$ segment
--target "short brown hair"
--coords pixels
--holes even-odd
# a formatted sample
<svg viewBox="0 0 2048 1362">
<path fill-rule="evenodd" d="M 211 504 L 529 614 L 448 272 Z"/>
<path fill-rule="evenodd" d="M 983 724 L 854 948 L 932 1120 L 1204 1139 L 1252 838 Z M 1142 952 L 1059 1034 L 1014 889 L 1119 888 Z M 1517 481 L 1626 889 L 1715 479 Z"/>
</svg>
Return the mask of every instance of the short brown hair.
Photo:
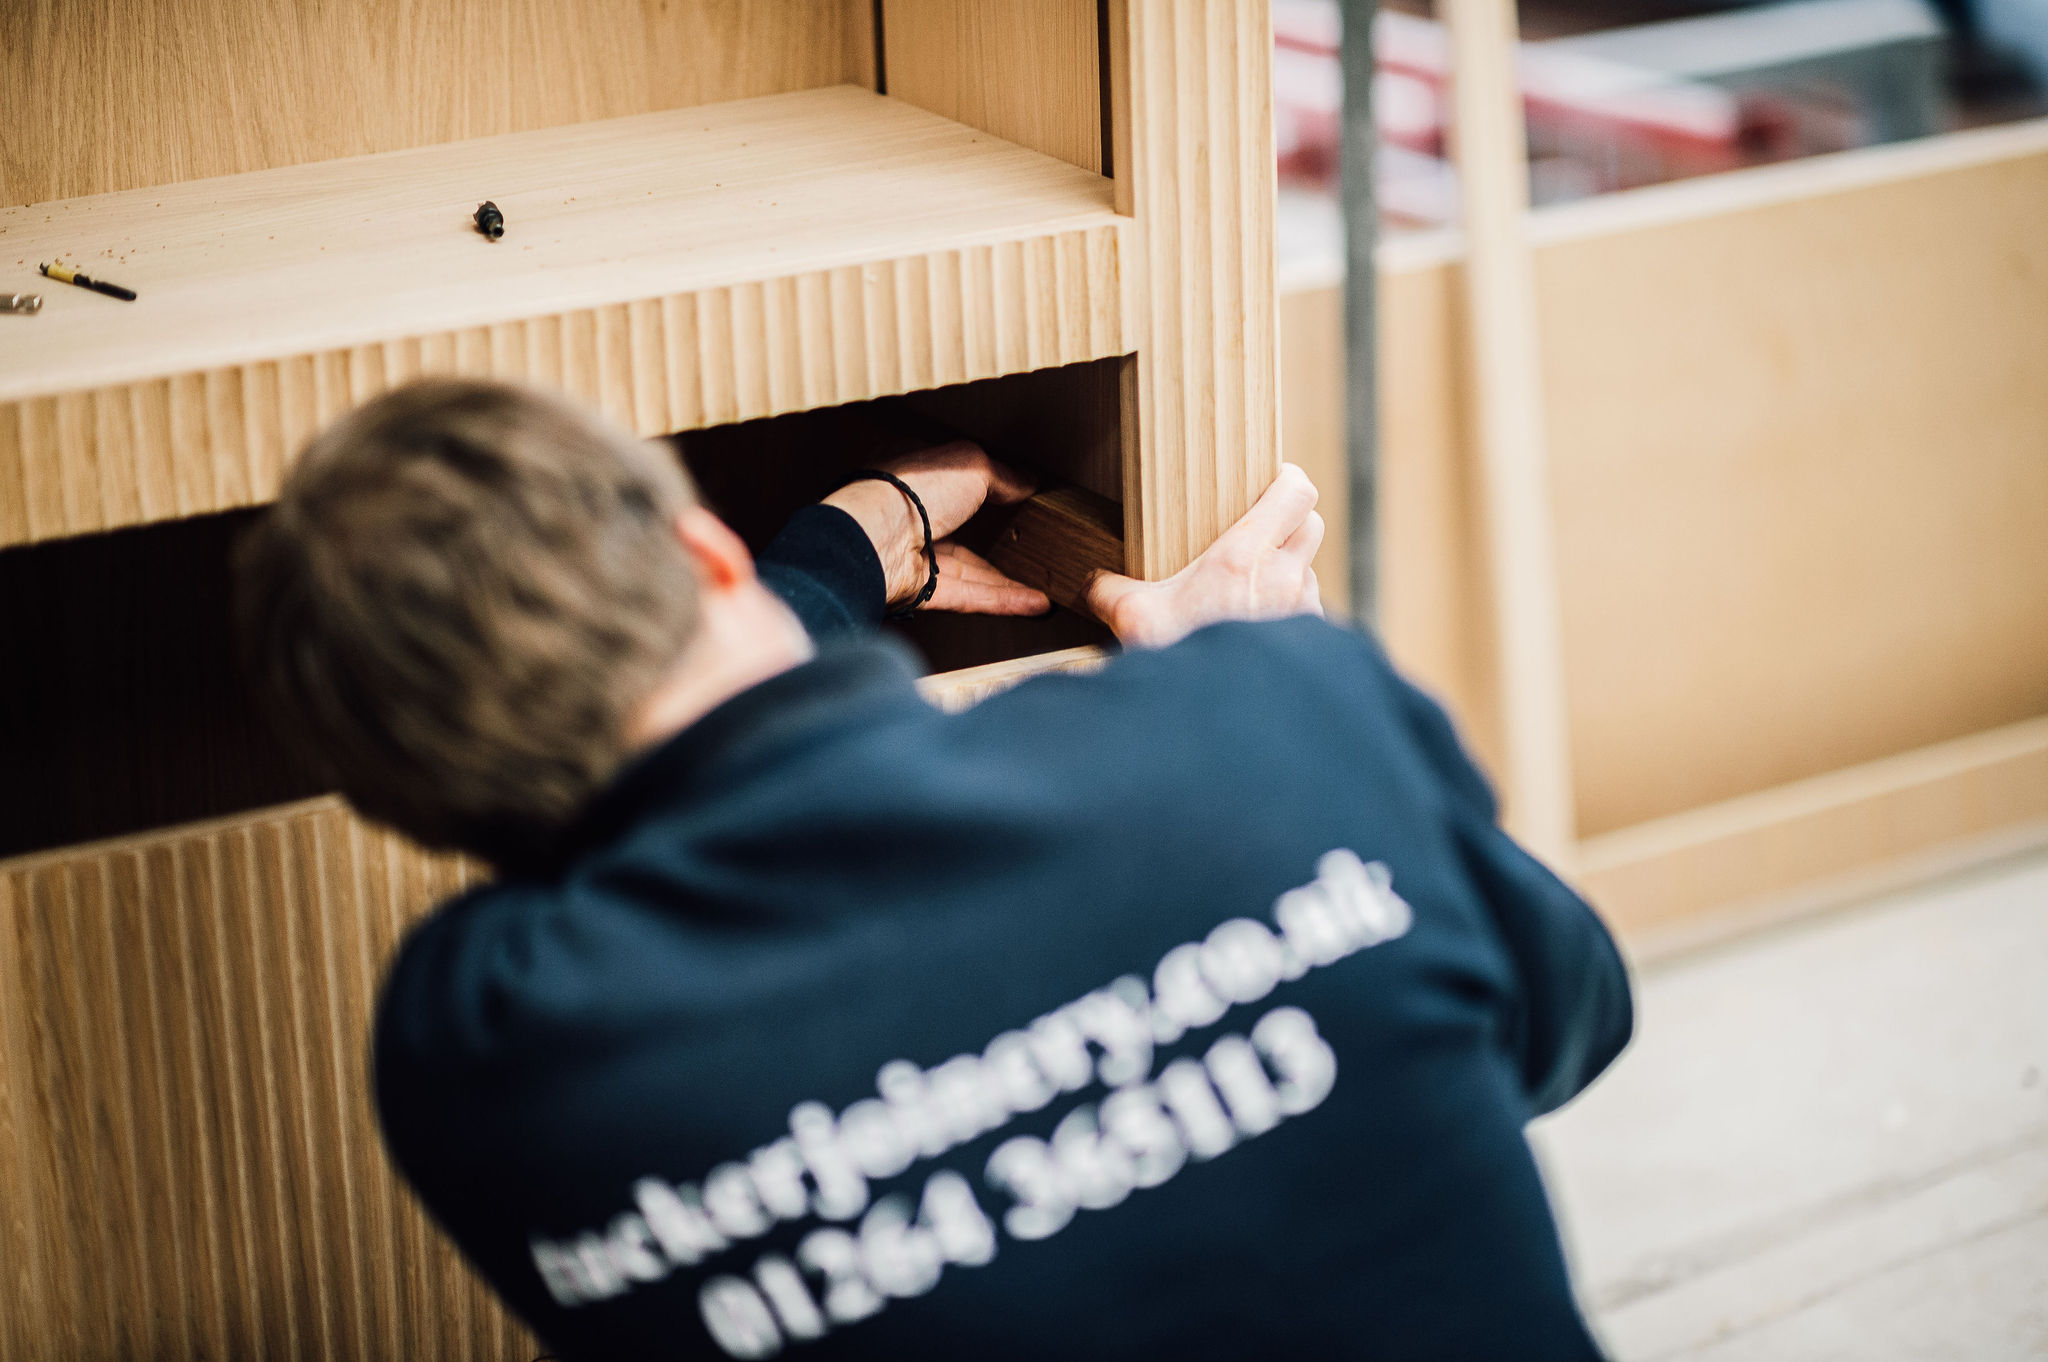
<svg viewBox="0 0 2048 1362">
<path fill-rule="evenodd" d="M 535 858 L 625 758 L 628 712 L 684 650 L 698 623 L 697 581 L 672 525 L 696 495 L 678 460 L 553 397 L 503 383 L 419 381 L 366 404 L 313 439 L 240 550 L 238 615 L 246 661 L 284 736 L 362 811 L 431 846 L 464 849 L 511 868 Z"/>
</svg>

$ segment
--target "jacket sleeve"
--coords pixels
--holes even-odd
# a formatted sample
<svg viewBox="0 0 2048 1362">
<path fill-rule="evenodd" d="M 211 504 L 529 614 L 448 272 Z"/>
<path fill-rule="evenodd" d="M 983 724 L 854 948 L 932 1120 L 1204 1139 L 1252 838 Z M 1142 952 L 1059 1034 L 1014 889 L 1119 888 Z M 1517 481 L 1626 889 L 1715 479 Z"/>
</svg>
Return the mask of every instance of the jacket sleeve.
<svg viewBox="0 0 2048 1362">
<path fill-rule="evenodd" d="M 1467 820 L 1457 830 L 1461 851 L 1515 967 L 1519 989 L 1505 1039 L 1521 1070 L 1523 1087 L 1535 1116 L 1557 1109 L 1589 1085 L 1626 1047 L 1633 1029 L 1633 1006 L 1627 971 L 1609 933 L 1590 907 L 1495 825 Z"/>
<path fill-rule="evenodd" d="M 1485 779 L 1465 751 L 1448 717 L 1434 701 L 1395 674 L 1389 678 L 1401 697 L 1407 728 L 1453 796 L 1451 813 L 1461 857 L 1514 967 L 1518 988 L 1505 1039 L 1520 1068 L 1523 1087 L 1535 1115 L 1557 1109 L 1591 1083 L 1625 1049 L 1633 1030 L 1633 1007 L 1628 972 L 1608 930 L 1588 904 L 1498 827 L 1496 802 Z"/>
<path fill-rule="evenodd" d="M 882 620 L 886 603 L 886 581 L 877 551 L 853 517 L 834 506 L 814 505 L 798 511 L 757 557 L 757 570 L 762 582 L 788 605 L 815 640 L 875 626 Z"/>
</svg>

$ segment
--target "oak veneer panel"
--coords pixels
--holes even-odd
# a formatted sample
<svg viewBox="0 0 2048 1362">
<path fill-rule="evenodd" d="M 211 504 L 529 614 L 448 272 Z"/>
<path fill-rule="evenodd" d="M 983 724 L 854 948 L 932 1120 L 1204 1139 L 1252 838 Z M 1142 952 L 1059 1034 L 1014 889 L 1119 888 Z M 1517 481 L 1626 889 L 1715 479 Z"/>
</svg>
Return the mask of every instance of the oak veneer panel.
<svg viewBox="0 0 2048 1362">
<path fill-rule="evenodd" d="M 0 1138 L 0 1187 L 10 1192 L 4 1224 L 11 1252 L 0 1285 L 0 1358 L 394 1357 L 522 1362 L 539 1350 L 486 1297 L 393 1180 L 375 1140 L 364 1053 L 376 980 L 405 925 L 466 880 L 461 863 L 426 856 L 323 799 L 244 818 L 0 863 Z"/>
<path fill-rule="evenodd" d="M 1103 178 L 866 91 L 843 87 L 0 212 L 23 260 L 68 252 L 142 292 L 133 305 L 52 285 L 42 314 L 0 334 L 0 545 L 260 502 L 273 495 L 288 455 L 325 422 L 375 393 L 426 372 L 518 378 L 567 389 L 644 435 L 722 423 L 1124 353 L 1122 220 Z M 466 223 L 475 196 L 450 189 L 483 178 L 509 219 L 505 240 L 488 243 Z"/>
<path fill-rule="evenodd" d="M 1115 176 L 1118 207 L 1134 215 L 1142 277 L 1134 285 L 1132 325 L 1138 356 L 1126 372 L 1126 539 L 1131 563 L 1144 577 L 1163 577 L 1181 567 L 1239 517 L 1278 472 L 1274 237 L 1275 159 L 1272 128 L 1271 15 L 1266 0 L 1110 0 L 1107 18 Z"/>
<path fill-rule="evenodd" d="M 871 0 L 459 0 L 313 5 L 293 0 L 8 0 L 0 15 L 0 202 L 19 205 L 852 82 L 873 86 L 873 39 Z"/>
<path fill-rule="evenodd" d="M 889 95 L 1092 171 L 1103 171 L 1103 122 L 1097 0 L 882 0 L 884 67 Z"/>
</svg>

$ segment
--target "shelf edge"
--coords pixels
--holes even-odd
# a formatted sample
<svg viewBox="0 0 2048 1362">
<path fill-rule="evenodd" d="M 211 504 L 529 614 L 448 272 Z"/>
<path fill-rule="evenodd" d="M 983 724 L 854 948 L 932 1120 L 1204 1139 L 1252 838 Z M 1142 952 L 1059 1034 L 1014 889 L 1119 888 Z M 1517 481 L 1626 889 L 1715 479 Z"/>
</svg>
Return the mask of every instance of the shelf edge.
<svg viewBox="0 0 2048 1362">
<path fill-rule="evenodd" d="M 1101 645 L 1085 645 L 1053 652 L 990 663 L 924 677 L 918 683 L 925 700 L 948 712 L 959 712 L 1035 676 L 1059 673 L 1089 673 L 1108 664 L 1114 653 Z"/>
<path fill-rule="evenodd" d="M 1097 225 L 514 320 L 0 403 L 0 548 L 259 504 L 274 498 L 291 456 L 319 429 L 355 405 L 418 376 L 448 374 L 525 381 L 567 392 L 646 437 L 1080 362 L 1129 352 L 1124 292 L 1129 221 L 1119 219 Z"/>
</svg>

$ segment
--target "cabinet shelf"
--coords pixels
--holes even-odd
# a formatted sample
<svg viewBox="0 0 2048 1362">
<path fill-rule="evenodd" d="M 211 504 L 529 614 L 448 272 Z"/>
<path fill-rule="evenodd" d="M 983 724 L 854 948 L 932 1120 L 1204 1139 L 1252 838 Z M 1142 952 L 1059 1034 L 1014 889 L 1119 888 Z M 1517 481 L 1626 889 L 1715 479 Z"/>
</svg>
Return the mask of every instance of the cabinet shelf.
<svg viewBox="0 0 2048 1362">
<path fill-rule="evenodd" d="M 0 546 L 251 504 L 271 498 L 289 454 L 321 424 L 368 396 L 424 372 L 531 379 L 583 396 L 644 435 L 694 428 L 1126 353 L 1124 234 L 1105 178 L 867 90 L 844 86 L 0 210 L 0 281 L 45 295 L 40 316 L 0 318 Z M 34 266 L 56 258 L 138 290 L 131 304 L 38 278 Z M 484 198 L 504 210 L 506 236 L 488 242 L 469 219 Z"/>
</svg>

